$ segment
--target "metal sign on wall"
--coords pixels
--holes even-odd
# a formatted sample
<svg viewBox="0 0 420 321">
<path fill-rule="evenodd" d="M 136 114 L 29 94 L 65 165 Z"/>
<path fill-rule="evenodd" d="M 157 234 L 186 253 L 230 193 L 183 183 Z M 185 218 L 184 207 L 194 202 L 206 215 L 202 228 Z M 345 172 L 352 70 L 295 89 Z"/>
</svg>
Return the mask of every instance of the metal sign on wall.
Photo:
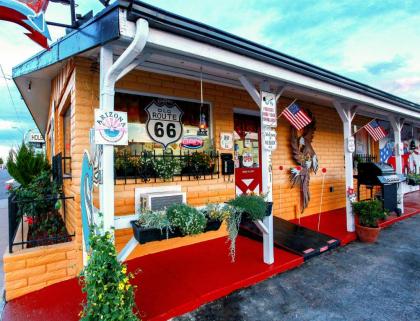
<svg viewBox="0 0 420 321">
<path fill-rule="evenodd" d="M 99 109 L 95 109 L 95 144 L 104 145 L 128 145 L 128 135 L 127 116 L 127 112 L 110 111 L 106 111 Z"/>
<path fill-rule="evenodd" d="M 43 47 L 47 49 L 49 48 L 48 44 L 48 40 L 51 40 L 50 34 L 45 19 L 45 12 L 49 4 L 49 0 L 0 0 L 0 20 L 9 21 L 20 25 L 29 31 L 26 35 L 31 39 Z"/>
<path fill-rule="evenodd" d="M 148 117 L 146 125 L 147 132 L 152 140 L 162 145 L 166 149 L 169 144 L 176 142 L 180 139 L 183 133 L 183 127 L 182 120 L 183 112 L 176 103 L 170 101 L 162 100 L 163 101 L 154 100 L 144 109 L 147 113 Z"/>
<path fill-rule="evenodd" d="M 261 94 L 261 107 L 262 125 L 264 126 L 273 127 L 277 127 L 277 117 L 276 98 L 275 94 L 267 92 L 262 91 Z"/>
</svg>

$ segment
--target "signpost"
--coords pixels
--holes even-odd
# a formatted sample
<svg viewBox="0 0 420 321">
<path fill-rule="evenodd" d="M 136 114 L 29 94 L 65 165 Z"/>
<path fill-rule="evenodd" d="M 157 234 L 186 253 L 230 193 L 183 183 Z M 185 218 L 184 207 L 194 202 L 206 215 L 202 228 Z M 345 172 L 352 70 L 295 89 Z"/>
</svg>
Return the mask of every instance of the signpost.
<svg viewBox="0 0 420 321">
<path fill-rule="evenodd" d="M 166 149 L 169 144 L 176 142 L 181 138 L 183 131 L 183 126 L 182 121 L 183 111 L 179 108 L 177 104 L 166 101 L 152 101 L 145 109 L 148 115 L 146 126 L 147 132 L 152 140 L 162 145 Z"/>
</svg>

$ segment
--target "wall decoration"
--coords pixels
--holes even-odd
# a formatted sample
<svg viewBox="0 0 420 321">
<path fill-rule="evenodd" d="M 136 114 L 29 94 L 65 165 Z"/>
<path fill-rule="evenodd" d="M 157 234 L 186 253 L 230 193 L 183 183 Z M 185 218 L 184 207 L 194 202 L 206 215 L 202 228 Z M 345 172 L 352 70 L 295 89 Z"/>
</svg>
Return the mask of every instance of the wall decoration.
<svg viewBox="0 0 420 321">
<path fill-rule="evenodd" d="M 49 0 L 0 0 L 0 19 L 18 24 L 30 32 L 25 34 L 31 39 L 46 49 L 49 49 L 48 40 L 51 40 L 50 34 L 45 19 L 45 12 L 49 4 Z"/>
<path fill-rule="evenodd" d="M 181 137 L 183 133 L 183 126 L 182 121 L 183 111 L 179 108 L 177 104 L 169 100 L 153 100 L 145 109 L 148 116 L 146 127 L 148 133 L 151 139 L 160 144 L 166 149 L 170 144 L 178 141 Z"/>
<path fill-rule="evenodd" d="M 220 135 L 220 145 L 221 149 L 230 150 L 233 148 L 233 134 L 231 133 L 225 132 L 221 132 Z"/>
<path fill-rule="evenodd" d="M 254 162 L 253 158 L 253 154 L 249 152 L 244 152 L 242 155 L 242 163 L 244 167 L 252 167 Z"/>
<path fill-rule="evenodd" d="M 300 186 L 301 196 L 301 213 L 307 207 L 310 200 L 310 193 L 309 189 L 310 177 L 310 173 L 312 172 L 316 173 L 318 169 L 318 161 L 317 156 L 312 146 L 313 139 L 316 128 L 316 120 L 312 116 L 310 112 L 307 112 L 309 116 L 313 121 L 302 130 L 298 131 L 294 126 L 291 126 L 291 139 L 292 155 L 294 160 L 299 166 L 291 169 L 290 176 L 292 187 L 296 185 Z"/>
<path fill-rule="evenodd" d="M 95 109 L 95 121 L 94 125 L 95 131 L 95 144 L 106 145 L 128 145 L 128 135 L 127 116 L 127 112 L 113 111 L 106 111 L 99 109 Z"/>
<path fill-rule="evenodd" d="M 197 136 L 184 136 L 181 141 L 181 147 L 188 149 L 198 149 L 203 147 L 204 143 L 203 139 Z"/>
</svg>

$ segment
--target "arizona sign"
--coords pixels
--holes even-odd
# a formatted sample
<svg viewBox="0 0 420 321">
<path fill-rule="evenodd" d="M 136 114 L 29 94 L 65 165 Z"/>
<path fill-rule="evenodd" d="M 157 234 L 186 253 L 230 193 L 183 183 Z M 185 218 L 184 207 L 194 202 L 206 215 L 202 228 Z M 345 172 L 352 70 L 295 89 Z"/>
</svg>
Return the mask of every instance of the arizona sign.
<svg viewBox="0 0 420 321">
<path fill-rule="evenodd" d="M 0 20 L 10 21 L 20 25 L 29 31 L 26 35 L 41 46 L 47 49 L 49 48 L 47 40 L 51 40 L 47 25 L 45 19 L 45 11 L 47 8 L 49 0 L 0 0 Z"/>
</svg>

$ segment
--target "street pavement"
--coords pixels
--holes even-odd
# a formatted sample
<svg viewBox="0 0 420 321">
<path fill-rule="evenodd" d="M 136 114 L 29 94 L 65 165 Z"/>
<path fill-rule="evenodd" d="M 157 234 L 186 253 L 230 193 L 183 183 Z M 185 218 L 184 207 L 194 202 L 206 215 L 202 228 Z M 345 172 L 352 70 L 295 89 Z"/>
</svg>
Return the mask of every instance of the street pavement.
<svg viewBox="0 0 420 321">
<path fill-rule="evenodd" d="M 356 242 L 312 259 L 299 268 L 277 276 L 243 290 L 237 291 L 228 296 L 203 306 L 195 311 L 174 319 L 174 321 L 305 321 L 420 321 L 420 214 L 381 231 L 379 241 L 373 245 Z"/>
</svg>

